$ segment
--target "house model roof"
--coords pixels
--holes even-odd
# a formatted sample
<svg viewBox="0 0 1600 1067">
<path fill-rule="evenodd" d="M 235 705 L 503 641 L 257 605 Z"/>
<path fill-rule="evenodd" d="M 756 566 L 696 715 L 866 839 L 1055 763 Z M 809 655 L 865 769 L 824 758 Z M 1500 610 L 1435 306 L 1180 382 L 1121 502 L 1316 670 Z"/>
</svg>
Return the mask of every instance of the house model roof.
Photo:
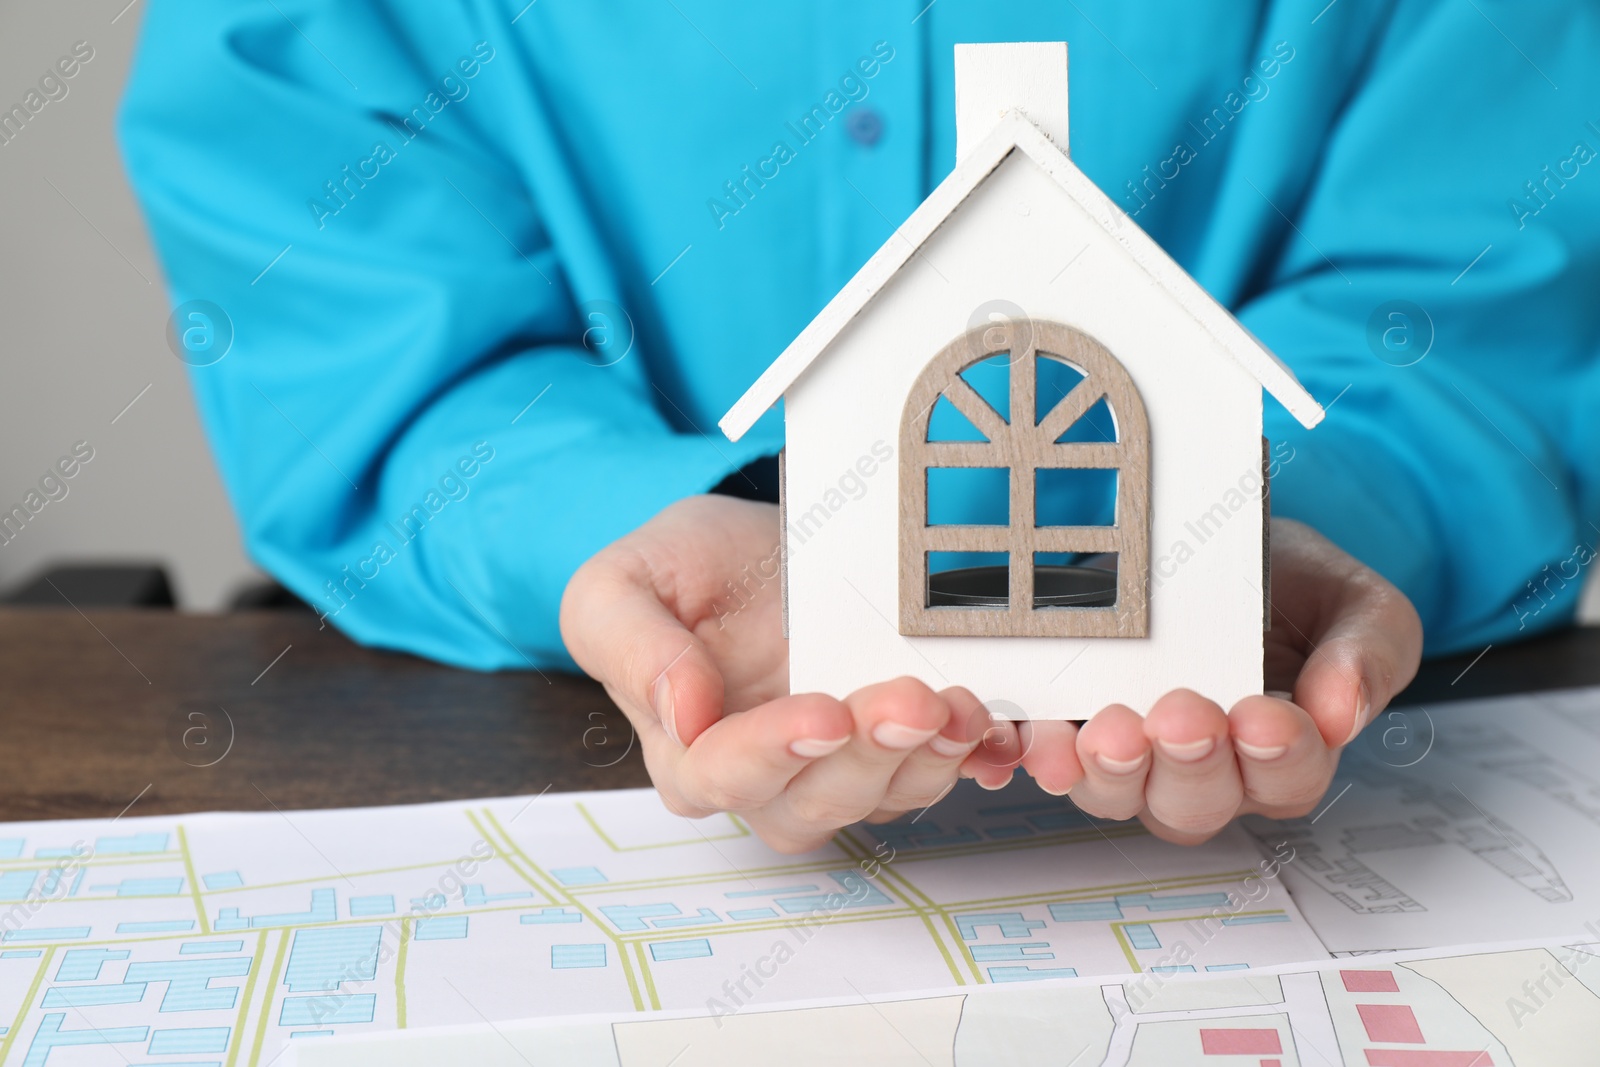
<svg viewBox="0 0 1600 1067">
<path fill-rule="evenodd" d="M 1050 176 L 1060 187 L 1247 372 L 1308 429 L 1324 418 L 1323 408 L 1300 384 L 1293 372 L 1220 305 L 1092 182 L 1044 132 L 1017 109 L 1007 110 L 991 133 L 961 158 L 954 170 L 767 369 L 718 423 L 729 439 L 738 440 L 773 405 L 954 212 L 1012 153 L 1021 152 Z"/>
</svg>

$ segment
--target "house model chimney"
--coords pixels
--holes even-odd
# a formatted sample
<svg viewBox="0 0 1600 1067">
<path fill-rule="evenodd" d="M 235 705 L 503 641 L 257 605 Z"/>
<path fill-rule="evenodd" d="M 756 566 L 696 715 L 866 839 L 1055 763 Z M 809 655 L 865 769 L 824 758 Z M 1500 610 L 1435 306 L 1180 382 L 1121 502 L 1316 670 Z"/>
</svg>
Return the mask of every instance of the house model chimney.
<svg viewBox="0 0 1600 1067">
<path fill-rule="evenodd" d="M 963 158 L 993 130 L 1008 111 L 1017 110 L 1039 127 L 1063 153 L 1068 153 L 1068 59 L 1066 42 L 962 44 L 955 45 L 955 80 L 958 160 Z"/>
</svg>

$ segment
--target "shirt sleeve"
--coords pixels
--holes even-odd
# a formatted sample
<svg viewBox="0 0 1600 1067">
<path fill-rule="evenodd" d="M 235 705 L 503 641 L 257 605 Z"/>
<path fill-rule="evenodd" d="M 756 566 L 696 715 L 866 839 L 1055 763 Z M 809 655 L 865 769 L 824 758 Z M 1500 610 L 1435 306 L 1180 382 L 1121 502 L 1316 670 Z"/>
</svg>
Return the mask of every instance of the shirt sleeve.
<svg viewBox="0 0 1600 1067">
<path fill-rule="evenodd" d="M 1308 186 L 1243 187 L 1240 196 L 1255 206 L 1234 221 L 1284 249 L 1269 282 L 1238 311 L 1242 321 L 1285 359 L 1329 411 L 1325 423 L 1305 432 L 1276 404 L 1267 404 L 1267 432 L 1280 446 L 1272 493 L 1275 512 L 1303 520 L 1400 585 L 1420 610 L 1431 654 L 1467 650 L 1570 622 L 1594 553 L 1600 513 L 1600 302 L 1600 127 L 1585 106 L 1600 97 L 1593 56 L 1600 34 L 1592 7 L 1568 3 L 1403 4 L 1327 138 Z"/>
<path fill-rule="evenodd" d="M 548 138 L 548 180 L 531 184 L 495 150 L 497 127 L 541 139 L 537 102 L 509 95 L 515 83 L 486 76 L 500 57 L 465 5 L 422 5 L 402 22 L 369 5 L 242 4 L 220 11 L 155 0 L 118 123 L 125 164 L 165 267 L 180 319 L 194 300 L 233 334 L 230 349 L 191 360 L 193 392 L 252 557 L 354 639 L 478 669 L 571 667 L 557 628 L 559 601 L 568 578 L 586 557 L 679 498 L 709 489 L 774 446 L 757 438 L 734 444 L 702 434 L 656 384 L 602 255 L 563 235 L 559 221 L 583 193 L 562 179 L 561 146 Z M 341 41 L 337 65 L 313 45 L 322 35 Z"/>
</svg>

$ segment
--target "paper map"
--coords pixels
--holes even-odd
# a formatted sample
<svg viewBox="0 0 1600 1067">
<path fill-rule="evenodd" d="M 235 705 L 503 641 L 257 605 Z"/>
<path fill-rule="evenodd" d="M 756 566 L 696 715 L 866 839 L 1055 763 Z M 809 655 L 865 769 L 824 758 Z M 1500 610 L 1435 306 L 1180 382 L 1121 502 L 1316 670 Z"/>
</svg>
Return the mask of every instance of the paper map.
<svg viewBox="0 0 1600 1067">
<path fill-rule="evenodd" d="M 604 1011 L 743 1009 L 799 999 L 886 994 L 946 985 L 969 987 L 1156 969 L 1166 972 L 1228 971 L 1326 956 L 1248 835 L 1236 828 L 1201 849 L 1170 848 L 1134 825 L 1091 822 L 1067 802 L 1028 788 L 993 794 L 972 788 L 912 820 L 846 831 L 830 847 L 799 857 L 772 853 L 731 816 L 692 822 L 668 814 L 651 791 L 626 791 L 361 810 L 184 816 L 7 825 L 0 829 L 0 1062 L 36 1067 L 88 1064 L 270 1064 L 287 1045 L 358 1033 Z"/>
<path fill-rule="evenodd" d="M 296 1047 L 292 1067 L 421 1067 L 446 1062 L 470 1062 L 476 1067 L 704 1067 L 800 1067 L 820 1063 L 859 1063 L 882 1067 L 1164 1067 L 1191 1064 L 1219 1067 L 1553 1067 L 1593 1063 L 1600 1038 L 1600 945 L 1556 942 L 1361 957 L 1239 973 L 1058 980 L 1025 987 L 954 988 L 901 997 L 841 999 L 742 1012 L 729 1017 L 655 1016 L 467 1027 L 397 1039 L 392 1035 Z"/>
<path fill-rule="evenodd" d="M 1600 935 L 1600 689 L 1582 689 L 1401 710 L 1382 715 L 1346 753 L 1322 811 L 1310 818 L 1280 824 L 1247 818 L 1245 825 L 1272 846 L 1288 840 L 1297 858 L 1285 867 L 1284 882 L 1330 951 L 1370 951 L 1578 934 Z"/>
<path fill-rule="evenodd" d="M 997 795 L 966 787 L 932 809 L 881 827 L 852 827 L 827 848 L 799 857 L 770 852 L 734 817 L 680 820 L 643 790 L 354 810 L 152 817 L 0 825 L 0 1063 L 42 1067 L 452 1062 L 663 1065 L 819 1062 L 841 1041 L 840 1062 L 1117 1065 L 1488 1067 L 1582 1062 L 1600 1046 L 1600 848 L 1600 689 L 1389 712 L 1346 755 L 1337 781 L 1317 813 L 1282 824 L 1253 819 L 1196 849 L 1164 845 L 1135 825 L 1095 821 L 1025 783 Z"/>
</svg>

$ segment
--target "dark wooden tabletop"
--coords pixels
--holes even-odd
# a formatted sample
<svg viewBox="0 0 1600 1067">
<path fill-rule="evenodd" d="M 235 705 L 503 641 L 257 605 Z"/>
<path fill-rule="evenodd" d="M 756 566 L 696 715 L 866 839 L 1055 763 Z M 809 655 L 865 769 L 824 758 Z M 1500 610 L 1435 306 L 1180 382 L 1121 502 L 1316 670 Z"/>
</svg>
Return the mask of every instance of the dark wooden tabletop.
<svg viewBox="0 0 1600 1067">
<path fill-rule="evenodd" d="M 132 814 L 357 806 L 649 784 L 629 725 L 596 684 L 559 673 L 468 673 L 402 655 L 361 649 L 305 612 L 265 612 L 204 616 L 157 611 L 78 611 L 64 609 L 0 609 L 0 820 L 115 816 L 137 799 Z M 1428 664 L 1407 696 L 1426 703 L 1534 689 L 1600 684 L 1600 629 L 1581 629 Z"/>
</svg>

